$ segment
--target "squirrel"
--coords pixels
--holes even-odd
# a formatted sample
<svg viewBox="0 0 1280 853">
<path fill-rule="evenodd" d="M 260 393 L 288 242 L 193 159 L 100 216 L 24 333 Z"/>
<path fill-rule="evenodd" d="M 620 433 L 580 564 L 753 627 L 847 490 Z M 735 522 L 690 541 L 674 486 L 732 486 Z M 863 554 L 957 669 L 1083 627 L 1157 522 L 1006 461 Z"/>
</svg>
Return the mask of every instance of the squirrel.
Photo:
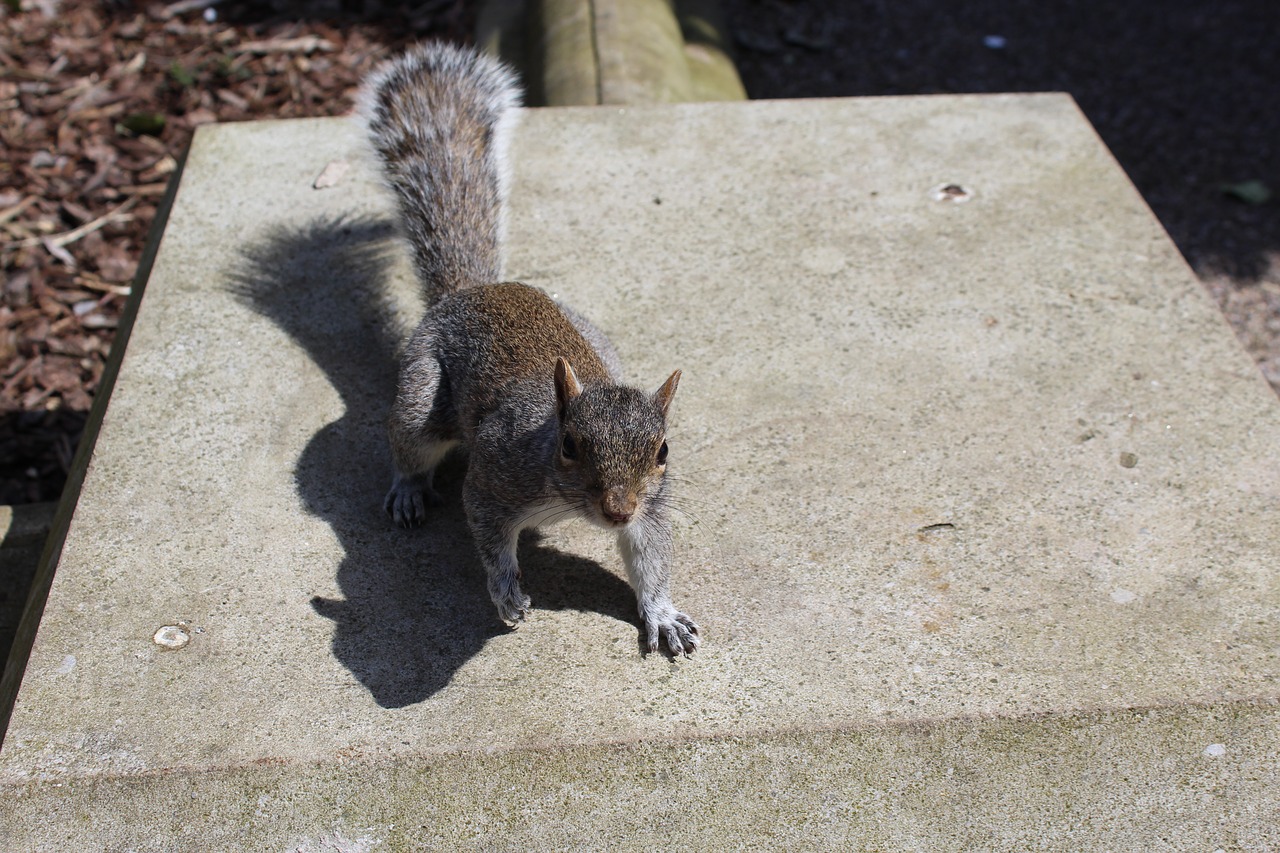
<svg viewBox="0 0 1280 853">
<path fill-rule="evenodd" d="M 508 178 L 507 145 L 522 95 L 516 75 L 502 63 L 473 50 L 438 42 L 416 46 L 373 71 L 358 97 L 359 111 L 393 194 L 427 308 L 405 348 L 388 426 L 395 473 L 384 507 L 395 523 L 408 528 L 424 522 L 427 505 L 441 500 L 433 488 L 433 471 L 451 449 L 462 444 L 469 457 L 463 488 L 465 514 L 487 575 L 489 593 L 502 619 L 513 626 L 525 620 L 531 600 L 521 591 L 517 549 L 519 532 L 575 515 L 614 533 L 643 620 L 648 650 L 657 651 L 663 641 L 672 655 L 690 655 L 700 644 L 698 625 L 672 605 L 668 584 L 674 549 L 669 507 L 667 417 L 681 374 L 678 369 L 652 394 L 619 383 L 620 359 L 609 340 L 583 316 L 530 285 L 501 281 L 501 254 Z"/>
</svg>

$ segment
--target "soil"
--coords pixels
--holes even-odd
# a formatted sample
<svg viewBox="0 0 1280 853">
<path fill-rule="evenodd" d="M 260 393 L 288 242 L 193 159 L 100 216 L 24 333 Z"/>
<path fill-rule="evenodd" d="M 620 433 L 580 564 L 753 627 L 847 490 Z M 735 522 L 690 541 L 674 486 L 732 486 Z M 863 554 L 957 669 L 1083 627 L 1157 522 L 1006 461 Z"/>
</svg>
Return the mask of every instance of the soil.
<svg viewBox="0 0 1280 853">
<path fill-rule="evenodd" d="M 79 0 L 3 0 L 0 4 L 0 230 L 0 504 L 45 501 L 59 496 L 160 198 L 194 128 L 209 122 L 344 114 L 361 77 L 379 60 L 411 41 L 433 37 L 466 42 L 474 27 L 474 5 L 458 0 L 401 3 L 360 0 L 241 2 L 202 0 L 152 4 Z M 724 0 L 743 82 L 756 98 L 1058 90 L 1073 94 L 1208 288 L 1274 388 L 1280 389 L 1280 105 L 1280 52 L 1274 49 L 1280 6 L 1272 0 L 1114 4 L 1076 0 L 1007 0 L 954 4 L 908 0 Z"/>
</svg>

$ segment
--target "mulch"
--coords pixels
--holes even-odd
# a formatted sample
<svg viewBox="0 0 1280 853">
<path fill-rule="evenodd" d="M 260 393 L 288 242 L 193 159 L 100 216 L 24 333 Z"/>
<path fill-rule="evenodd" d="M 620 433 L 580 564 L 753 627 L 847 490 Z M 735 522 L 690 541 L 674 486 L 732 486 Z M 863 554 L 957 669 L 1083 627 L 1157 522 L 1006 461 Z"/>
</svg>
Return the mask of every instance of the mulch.
<svg viewBox="0 0 1280 853">
<path fill-rule="evenodd" d="M 45 0 L 19 3 L 9 0 L 0 10 L 0 260 L 5 275 L 0 304 L 0 504 L 54 500 L 60 494 L 161 196 L 195 127 L 214 122 L 343 114 L 361 78 L 381 59 L 410 40 L 430 36 L 466 41 L 474 25 L 463 0 L 421 3 L 263 3 L 181 2 L 164 5 Z"/>
</svg>

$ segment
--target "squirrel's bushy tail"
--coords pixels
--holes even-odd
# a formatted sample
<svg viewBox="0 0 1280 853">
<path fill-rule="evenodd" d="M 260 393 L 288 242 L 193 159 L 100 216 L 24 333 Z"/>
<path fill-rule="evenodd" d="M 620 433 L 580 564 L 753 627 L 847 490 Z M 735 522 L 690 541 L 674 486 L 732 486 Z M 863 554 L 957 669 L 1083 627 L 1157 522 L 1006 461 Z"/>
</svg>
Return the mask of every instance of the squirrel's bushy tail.
<svg viewBox="0 0 1280 853">
<path fill-rule="evenodd" d="M 441 43 L 428 43 L 414 47 L 375 70 L 366 81 L 357 105 L 400 207 L 403 226 L 427 300 L 471 286 L 499 281 L 508 171 L 506 145 L 522 95 L 516 75 L 501 62 L 472 50 Z"/>
</svg>

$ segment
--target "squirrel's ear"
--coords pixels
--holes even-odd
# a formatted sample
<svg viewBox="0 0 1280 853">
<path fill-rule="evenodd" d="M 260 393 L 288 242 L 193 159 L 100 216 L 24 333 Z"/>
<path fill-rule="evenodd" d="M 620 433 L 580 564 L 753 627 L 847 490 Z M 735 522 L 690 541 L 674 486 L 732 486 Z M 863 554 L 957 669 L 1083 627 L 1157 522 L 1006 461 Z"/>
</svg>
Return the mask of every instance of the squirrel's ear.
<svg viewBox="0 0 1280 853">
<path fill-rule="evenodd" d="M 675 370 L 666 381 L 654 394 L 652 398 L 654 403 L 661 411 L 665 419 L 672 399 L 674 397 L 681 374 L 681 370 Z"/>
<path fill-rule="evenodd" d="M 562 357 L 558 357 L 555 370 L 555 387 L 560 414 L 563 419 L 566 405 L 582 393 L 582 387 L 568 361 Z"/>
</svg>

